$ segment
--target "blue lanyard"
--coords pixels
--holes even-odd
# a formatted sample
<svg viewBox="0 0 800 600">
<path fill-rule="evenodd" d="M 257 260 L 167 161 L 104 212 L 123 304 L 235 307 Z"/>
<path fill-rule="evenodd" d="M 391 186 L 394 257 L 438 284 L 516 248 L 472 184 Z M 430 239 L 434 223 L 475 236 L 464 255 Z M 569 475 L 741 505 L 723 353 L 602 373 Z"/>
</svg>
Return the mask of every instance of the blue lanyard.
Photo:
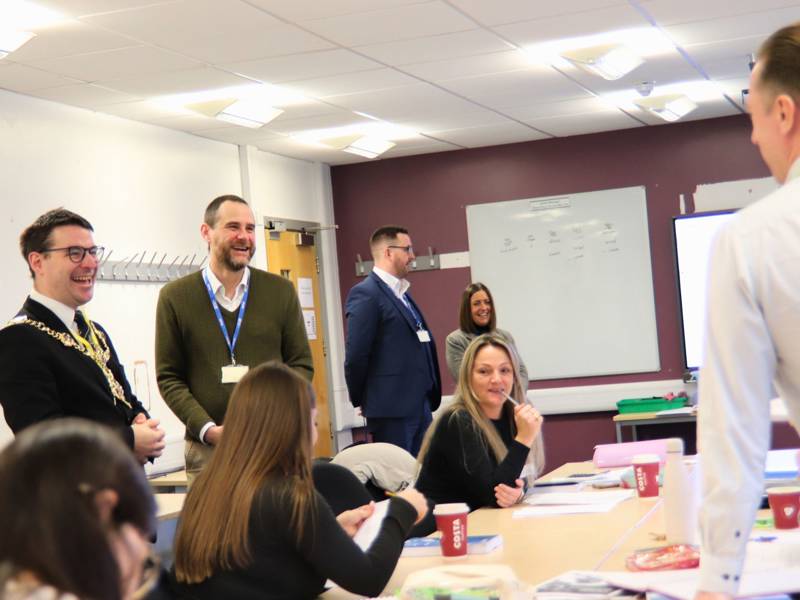
<svg viewBox="0 0 800 600">
<path fill-rule="evenodd" d="M 237 320 L 232 339 L 230 338 L 218 303 L 209 281 L 205 270 L 203 270 L 203 277 L 208 294 L 215 314 L 229 349 L 231 358 L 231 364 L 236 364 L 234 353 L 234 349 L 238 339 L 246 308 L 247 301 L 249 294 L 249 285 L 245 287 L 245 291 L 240 304 Z"/>
<path fill-rule="evenodd" d="M 423 330 L 423 325 L 420 317 L 415 310 L 412 305 L 409 297 L 404 293 L 404 299 L 406 300 L 405 304 L 414 319 L 416 323 L 417 330 Z"/>
</svg>

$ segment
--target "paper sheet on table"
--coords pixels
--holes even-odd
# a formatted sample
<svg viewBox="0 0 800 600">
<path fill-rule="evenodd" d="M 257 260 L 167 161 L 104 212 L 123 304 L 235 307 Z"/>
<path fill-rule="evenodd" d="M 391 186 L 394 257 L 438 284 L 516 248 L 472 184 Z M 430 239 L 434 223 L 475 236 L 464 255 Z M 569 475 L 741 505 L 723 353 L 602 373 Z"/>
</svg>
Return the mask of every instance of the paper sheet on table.
<svg viewBox="0 0 800 600">
<path fill-rule="evenodd" d="M 387 512 L 389 504 L 389 500 L 385 500 L 375 504 L 375 509 L 372 515 L 366 519 L 353 538 L 353 540 L 362 550 L 366 551 L 377 536 L 384 518 Z"/>
<path fill-rule="evenodd" d="M 513 518 L 521 518 L 551 516 L 563 515 L 601 513 L 608 512 L 614 508 L 617 503 L 610 503 L 606 504 L 578 505 L 546 505 L 530 506 L 513 511 Z"/>
<path fill-rule="evenodd" d="M 767 478 L 793 478 L 798 476 L 798 455 L 800 449 L 795 448 L 793 449 L 770 450 L 767 455 L 765 470 L 765 474 Z"/>
<path fill-rule="evenodd" d="M 611 491 L 594 491 L 582 492 L 578 491 L 572 492 L 550 493 L 538 495 L 534 493 L 525 499 L 524 503 L 535 506 L 546 505 L 605 505 L 609 504 L 612 506 L 634 496 L 634 490 L 613 490 Z"/>
</svg>

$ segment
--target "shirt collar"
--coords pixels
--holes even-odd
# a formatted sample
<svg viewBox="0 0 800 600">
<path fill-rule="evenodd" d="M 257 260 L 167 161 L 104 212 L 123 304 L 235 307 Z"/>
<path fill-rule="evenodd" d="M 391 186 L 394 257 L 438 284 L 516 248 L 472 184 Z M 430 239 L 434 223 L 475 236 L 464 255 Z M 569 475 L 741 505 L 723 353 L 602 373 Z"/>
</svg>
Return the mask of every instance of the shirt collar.
<svg viewBox="0 0 800 600">
<path fill-rule="evenodd" d="M 407 279 L 400 279 L 380 268 L 373 266 L 373 271 L 394 293 L 398 298 L 402 298 L 411 286 Z"/>
<path fill-rule="evenodd" d="M 34 288 L 29 292 L 29 297 L 33 300 L 43 305 L 55 314 L 64 324 L 68 330 L 72 330 L 75 317 L 75 309 L 72 308 L 60 302 L 41 293 Z"/>
<path fill-rule="evenodd" d="M 800 158 L 798 158 L 791 166 L 787 174 L 786 183 L 795 179 L 800 178 Z"/>
<path fill-rule="evenodd" d="M 214 293 L 217 297 L 225 294 L 224 286 L 215 275 L 208 264 L 204 269 L 206 275 Z M 243 276 L 234 294 L 234 298 L 240 293 L 242 293 L 249 285 L 250 272 L 249 267 L 245 267 Z"/>
</svg>

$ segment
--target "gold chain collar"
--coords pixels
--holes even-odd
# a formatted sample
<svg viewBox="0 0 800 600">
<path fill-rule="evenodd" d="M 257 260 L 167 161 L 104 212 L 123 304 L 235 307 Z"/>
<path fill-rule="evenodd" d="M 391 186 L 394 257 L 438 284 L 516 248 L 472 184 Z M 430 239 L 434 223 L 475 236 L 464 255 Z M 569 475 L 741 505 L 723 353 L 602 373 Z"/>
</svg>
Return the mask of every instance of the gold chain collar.
<svg viewBox="0 0 800 600">
<path fill-rule="evenodd" d="M 9 322 L 7 326 L 22 324 L 27 324 L 41 331 L 60 342 L 65 346 L 76 350 L 89 357 L 101 370 L 107 381 L 113 396 L 115 407 L 118 400 L 130 409 L 134 408 L 125 397 L 123 386 L 118 382 L 107 364 L 110 357 L 110 347 L 103 333 L 95 329 L 98 341 L 102 347 L 91 350 L 83 345 L 78 343 L 72 335 L 68 333 L 55 331 L 39 321 L 33 320 L 27 317 L 18 317 Z"/>
</svg>

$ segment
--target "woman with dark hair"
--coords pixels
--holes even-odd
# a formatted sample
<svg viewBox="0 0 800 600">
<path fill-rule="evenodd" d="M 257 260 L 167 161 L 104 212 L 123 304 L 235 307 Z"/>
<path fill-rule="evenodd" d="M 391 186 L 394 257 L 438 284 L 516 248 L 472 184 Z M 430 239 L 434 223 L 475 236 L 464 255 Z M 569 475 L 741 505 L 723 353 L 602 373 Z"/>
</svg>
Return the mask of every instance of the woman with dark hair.
<svg viewBox="0 0 800 600">
<path fill-rule="evenodd" d="M 175 590 L 185 598 L 290 599 L 314 598 L 323 591 L 324 581 L 329 578 L 350 592 L 371 596 L 378 595 L 387 583 L 399 558 L 407 532 L 426 513 L 425 497 L 415 490 L 405 490 L 392 498 L 378 536 L 365 553 L 351 539 L 365 518 L 372 514 L 375 505 L 370 504 L 335 516 L 322 496 L 315 490 L 312 478 L 311 454 L 316 435 L 313 395 L 310 384 L 284 365 L 272 362 L 250 370 L 233 390 L 225 417 L 225 433 L 204 471 L 198 476 L 187 497 L 176 535 L 174 572 Z"/>
<path fill-rule="evenodd" d="M 517 356 L 523 391 L 528 389 L 528 372 L 517 352 L 513 336 L 507 331 L 496 327 L 496 315 L 493 298 L 489 289 L 482 283 L 476 282 L 468 285 L 462 294 L 459 312 L 459 328 L 450 333 L 446 339 L 446 359 L 449 370 L 454 380 L 458 381 L 461 363 L 465 352 L 470 343 L 479 335 L 490 333 L 502 338 Z"/>
<path fill-rule="evenodd" d="M 453 402 L 442 410 L 428 430 L 419 455 L 420 471 L 416 485 L 432 503 L 467 502 L 471 511 L 483 507 L 509 507 L 521 500 L 524 492 L 524 477 L 531 482 L 541 473 L 544 465 L 544 454 L 541 433 L 542 417 L 534 407 L 526 402 L 519 375 L 516 355 L 505 340 L 496 335 L 486 334 L 475 339 L 468 347 L 464 357 Z M 426 519 L 426 523 L 415 530 L 415 535 L 429 533 L 434 527 L 432 519 Z"/>
<path fill-rule="evenodd" d="M 144 473 L 125 444 L 107 427 L 76 418 L 66 418 L 41 422 L 22 431 L 0 456 L 0 598 L 7 600 L 40 599 L 124 600 L 145 595 L 142 586 L 144 566 L 150 548 L 148 540 L 156 530 L 155 503 Z M 158 572 L 154 570 L 148 583 L 155 584 Z"/>
</svg>

